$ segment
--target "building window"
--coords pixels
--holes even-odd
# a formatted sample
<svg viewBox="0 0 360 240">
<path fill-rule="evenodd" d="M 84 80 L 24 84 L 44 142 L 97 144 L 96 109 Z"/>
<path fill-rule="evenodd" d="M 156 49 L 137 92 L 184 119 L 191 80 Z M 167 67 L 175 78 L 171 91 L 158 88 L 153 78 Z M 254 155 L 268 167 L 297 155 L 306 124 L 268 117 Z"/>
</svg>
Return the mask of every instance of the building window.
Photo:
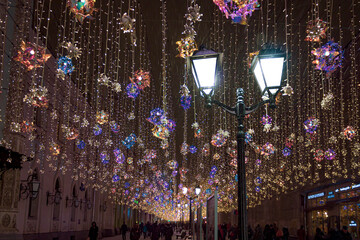
<svg viewBox="0 0 360 240">
<path fill-rule="evenodd" d="M 53 219 L 55 220 L 59 220 L 60 210 L 60 202 L 54 202 L 53 209 Z M 55 192 L 61 192 L 60 186 L 60 182 L 58 177 L 55 184 Z"/>
<path fill-rule="evenodd" d="M 35 199 L 33 198 L 31 193 L 29 196 L 29 206 L 28 217 L 31 218 L 37 218 L 38 209 L 39 197 L 38 195 Z M 37 172 L 37 169 L 35 169 L 33 175 L 33 180 L 39 180 Z"/>
<path fill-rule="evenodd" d="M 71 212 L 71 222 L 75 222 L 76 207 L 75 206 L 74 201 L 77 197 L 76 190 L 76 185 L 74 185 L 72 193 L 72 197 Z"/>
</svg>

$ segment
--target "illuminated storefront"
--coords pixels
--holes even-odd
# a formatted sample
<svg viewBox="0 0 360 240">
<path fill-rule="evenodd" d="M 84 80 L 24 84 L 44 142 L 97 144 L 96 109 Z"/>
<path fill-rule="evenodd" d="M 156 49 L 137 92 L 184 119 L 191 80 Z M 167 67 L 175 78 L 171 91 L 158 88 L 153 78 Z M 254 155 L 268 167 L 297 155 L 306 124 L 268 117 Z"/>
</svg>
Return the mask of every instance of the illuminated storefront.
<svg viewBox="0 0 360 240">
<path fill-rule="evenodd" d="M 325 188 L 320 191 L 315 191 L 307 194 L 306 199 L 306 222 L 308 233 L 311 237 L 315 235 L 316 228 L 320 228 L 324 233 L 326 235 L 332 229 L 340 230 L 343 226 L 347 226 L 349 231 L 352 235 L 354 240 L 359 240 L 360 220 L 360 184 L 354 184 L 348 183 L 346 184 L 341 184 Z"/>
</svg>

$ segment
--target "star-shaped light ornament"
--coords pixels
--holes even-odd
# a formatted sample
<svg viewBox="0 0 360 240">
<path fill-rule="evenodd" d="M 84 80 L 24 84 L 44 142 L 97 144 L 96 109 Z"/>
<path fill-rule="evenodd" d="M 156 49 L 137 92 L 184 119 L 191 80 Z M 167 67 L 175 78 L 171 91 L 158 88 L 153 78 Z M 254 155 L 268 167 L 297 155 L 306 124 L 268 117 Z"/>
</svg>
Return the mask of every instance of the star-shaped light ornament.
<svg viewBox="0 0 360 240">
<path fill-rule="evenodd" d="M 66 49 L 67 49 L 67 55 L 69 58 L 73 58 L 77 59 L 80 58 L 82 52 L 80 48 L 79 48 L 74 44 L 70 42 L 65 42 L 61 45 Z"/>
<path fill-rule="evenodd" d="M 81 124 L 81 127 L 87 127 L 89 125 L 89 121 L 85 118 L 84 118 Z"/>
<path fill-rule="evenodd" d="M 334 98 L 334 95 L 330 92 L 324 96 L 321 102 L 321 108 L 325 110 L 330 110 L 331 108 L 332 103 Z"/>
<path fill-rule="evenodd" d="M 107 74 L 102 73 L 97 80 L 99 84 L 99 85 L 106 86 L 107 86 L 107 87 L 111 85 L 111 83 L 110 78 L 105 75 Z"/>
<path fill-rule="evenodd" d="M 282 91 L 284 96 L 291 96 L 294 92 L 293 93 L 293 89 L 288 83 L 287 85 L 283 87 L 281 91 Z"/>
<path fill-rule="evenodd" d="M 130 121 L 135 119 L 135 115 L 133 111 L 129 113 L 131 114 L 128 115 L 128 120 L 130 120 Z"/>
<path fill-rule="evenodd" d="M 188 37 L 195 38 L 195 37 L 197 34 L 193 26 L 194 25 L 191 25 L 185 24 L 184 27 L 185 30 L 181 33 L 184 35 Z"/>
<path fill-rule="evenodd" d="M 80 121 L 80 116 L 75 114 L 73 118 L 73 120 L 76 124 L 77 123 Z"/>
<path fill-rule="evenodd" d="M 338 140 L 337 139 L 335 136 L 331 136 L 329 139 L 329 143 L 332 144 L 336 144 Z"/>
<path fill-rule="evenodd" d="M 121 84 L 117 82 L 112 82 L 112 87 L 113 91 L 117 92 L 115 93 L 120 93 L 122 91 L 121 86 Z"/>
<path fill-rule="evenodd" d="M 326 38 L 326 32 L 328 29 L 328 23 L 318 18 L 317 19 L 309 21 L 307 27 L 306 31 L 307 35 L 305 39 L 305 41 L 316 42 L 320 42 L 320 40 Z"/>
<path fill-rule="evenodd" d="M 54 110 L 50 113 L 50 117 L 54 120 L 58 118 L 58 114 L 56 110 Z"/>
<path fill-rule="evenodd" d="M 26 103 L 35 107 L 42 107 L 47 108 L 48 106 L 48 100 L 47 95 L 48 91 L 46 87 L 41 86 L 37 87 L 36 88 L 35 86 L 31 88 L 29 94 L 25 95 L 24 99 L 22 100 Z"/>
<path fill-rule="evenodd" d="M 281 129 L 280 128 L 278 125 L 274 124 L 273 129 L 272 127 L 271 131 L 276 132 Z"/>
<path fill-rule="evenodd" d="M 124 13 L 120 20 L 121 30 L 125 33 L 133 32 L 134 25 L 136 21 L 136 19 L 132 19 L 127 13 Z"/>
<path fill-rule="evenodd" d="M 188 12 L 189 13 L 185 14 L 185 18 L 190 21 L 194 22 L 199 21 L 201 21 L 201 17 L 204 15 L 200 13 L 200 6 L 197 4 L 196 4 L 193 6 L 188 7 Z"/>
</svg>

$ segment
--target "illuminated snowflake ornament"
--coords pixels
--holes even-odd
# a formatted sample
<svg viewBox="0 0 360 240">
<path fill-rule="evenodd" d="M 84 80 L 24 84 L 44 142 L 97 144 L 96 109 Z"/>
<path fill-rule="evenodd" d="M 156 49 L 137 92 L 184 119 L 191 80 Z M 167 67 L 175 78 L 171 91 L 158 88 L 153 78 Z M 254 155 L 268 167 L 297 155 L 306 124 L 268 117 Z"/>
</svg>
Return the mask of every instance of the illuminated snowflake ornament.
<svg viewBox="0 0 360 240">
<path fill-rule="evenodd" d="M 260 151 L 261 155 L 268 156 L 269 156 L 275 153 L 275 148 L 271 143 L 267 143 L 263 145 Z"/>
<path fill-rule="evenodd" d="M 313 117 L 309 117 L 304 123 L 304 128 L 307 133 L 311 134 L 315 133 L 320 123 L 320 122 L 317 118 Z"/>
<path fill-rule="evenodd" d="M 324 155 L 327 160 L 334 160 L 336 158 L 336 154 L 334 150 L 330 149 L 327 150 L 327 152 L 326 150 Z"/>
<path fill-rule="evenodd" d="M 316 42 L 320 42 L 320 40 L 326 38 L 326 32 L 328 29 L 328 23 L 318 18 L 314 20 L 310 20 L 307 25 L 306 31 L 307 35 L 305 39 L 305 41 Z"/>
<path fill-rule="evenodd" d="M 47 108 L 48 106 L 48 100 L 47 95 L 48 91 L 46 87 L 40 86 L 38 87 L 32 87 L 30 90 L 29 94 L 25 95 L 24 99 L 22 100 L 26 103 L 35 107 L 42 107 Z"/>
<path fill-rule="evenodd" d="M 69 75 L 72 73 L 75 68 L 73 65 L 71 58 L 68 58 L 67 56 L 63 56 L 59 58 L 57 62 L 57 69 L 58 71 L 62 71 L 64 74 L 64 76 Z"/>
<path fill-rule="evenodd" d="M 337 68 L 341 66 L 343 57 L 343 51 L 341 47 L 338 43 L 334 43 L 333 41 L 329 41 L 329 42 L 325 44 L 321 47 L 313 50 L 310 52 L 314 55 L 315 59 L 312 64 L 316 64 L 315 69 L 324 71 L 329 75 L 334 72 Z"/>
<path fill-rule="evenodd" d="M 178 46 L 177 51 L 178 49 L 179 55 L 178 53 L 177 57 L 186 58 L 193 55 L 193 54 L 198 48 L 196 43 L 193 37 L 186 37 L 184 38 L 180 38 L 182 39 L 176 42 L 176 43 Z"/>
<path fill-rule="evenodd" d="M 230 135 L 228 131 L 223 131 L 225 130 L 219 129 L 217 133 L 212 136 L 211 144 L 216 147 L 222 147 L 226 142 L 229 136 Z"/>
<path fill-rule="evenodd" d="M 134 100 L 140 93 L 140 91 L 137 85 L 138 84 L 131 83 L 129 84 L 128 84 L 126 88 L 126 92 L 129 98 L 133 98 Z"/>
<path fill-rule="evenodd" d="M 324 158 L 325 155 L 323 150 L 319 149 L 315 151 L 313 156 L 316 161 L 321 162 Z"/>
<path fill-rule="evenodd" d="M 331 93 L 326 94 L 323 98 L 321 102 L 321 108 L 325 110 L 329 110 L 331 109 L 331 105 L 334 98 L 334 95 L 330 92 Z"/>
<path fill-rule="evenodd" d="M 282 91 L 284 96 L 291 96 L 294 92 L 293 93 L 293 89 L 288 83 L 287 85 L 283 87 L 281 91 Z"/>
<path fill-rule="evenodd" d="M 131 17 L 126 14 L 128 13 L 124 13 L 120 20 L 121 30 L 125 33 L 133 32 L 134 31 L 134 27 L 136 20 L 137 19 L 132 19 Z"/>
<path fill-rule="evenodd" d="M 25 43 L 26 42 L 22 41 L 20 47 L 20 49 L 17 54 L 13 59 L 17 61 L 24 65 L 27 69 L 29 71 L 35 68 L 37 68 L 41 66 L 50 58 L 51 54 L 46 54 L 46 50 L 45 48 L 35 44 L 29 42 Z"/>
<path fill-rule="evenodd" d="M 136 135 L 133 133 L 131 133 L 128 137 L 124 138 L 126 139 L 122 141 L 123 145 L 127 148 L 130 149 L 136 142 Z"/>
<path fill-rule="evenodd" d="M 351 141 L 356 135 L 357 133 L 356 134 L 356 129 L 351 126 L 347 126 L 343 131 L 342 133 L 343 135 L 346 139 Z"/>
<path fill-rule="evenodd" d="M 97 78 L 97 83 L 98 81 L 99 85 L 105 86 L 109 86 L 111 85 L 111 81 L 110 78 L 103 73 L 101 73 L 98 79 Z"/>
<path fill-rule="evenodd" d="M 98 112 L 97 112 L 96 116 L 96 120 L 98 124 L 102 125 L 108 122 L 109 118 L 109 114 L 102 110 Z"/>
<path fill-rule="evenodd" d="M 70 42 L 65 42 L 61 45 L 66 49 L 67 49 L 67 55 L 69 58 L 73 58 L 77 59 L 81 57 L 80 56 L 82 52 L 80 48 L 79 48 L 74 44 Z"/>
<path fill-rule="evenodd" d="M 96 9 L 94 8 L 96 0 L 67 0 L 67 6 L 70 8 L 70 12 L 74 14 L 77 21 L 78 21 L 82 24 L 85 19 L 92 19 L 93 17 L 91 16 Z"/>
<path fill-rule="evenodd" d="M 196 4 L 193 6 L 188 7 L 188 11 L 187 12 L 189 13 L 185 14 L 185 18 L 190 21 L 194 22 L 199 21 L 201 21 L 201 17 L 204 15 L 200 13 L 200 6 L 197 4 Z"/>
<path fill-rule="evenodd" d="M 150 73 L 142 70 L 143 69 L 140 69 L 135 72 L 132 78 L 130 78 L 131 82 L 137 85 L 138 89 L 143 90 L 147 87 L 150 87 Z"/>
</svg>

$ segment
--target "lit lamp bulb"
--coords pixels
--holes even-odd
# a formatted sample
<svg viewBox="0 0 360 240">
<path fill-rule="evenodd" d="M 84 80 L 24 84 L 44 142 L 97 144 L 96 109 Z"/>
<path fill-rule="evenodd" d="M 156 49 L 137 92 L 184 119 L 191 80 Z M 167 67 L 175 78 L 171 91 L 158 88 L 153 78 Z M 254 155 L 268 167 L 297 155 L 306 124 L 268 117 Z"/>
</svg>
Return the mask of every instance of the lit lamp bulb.
<svg viewBox="0 0 360 240">
<path fill-rule="evenodd" d="M 200 194 L 201 190 L 201 189 L 198 185 L 195 189 L 195 194 L 198 195 Z"/>
<path fill-rule="evenodd" d="M 185 187 L 183 187 L 182 191 L 184 195 L 187 194 L 188 189 Z"/>
</svg>

